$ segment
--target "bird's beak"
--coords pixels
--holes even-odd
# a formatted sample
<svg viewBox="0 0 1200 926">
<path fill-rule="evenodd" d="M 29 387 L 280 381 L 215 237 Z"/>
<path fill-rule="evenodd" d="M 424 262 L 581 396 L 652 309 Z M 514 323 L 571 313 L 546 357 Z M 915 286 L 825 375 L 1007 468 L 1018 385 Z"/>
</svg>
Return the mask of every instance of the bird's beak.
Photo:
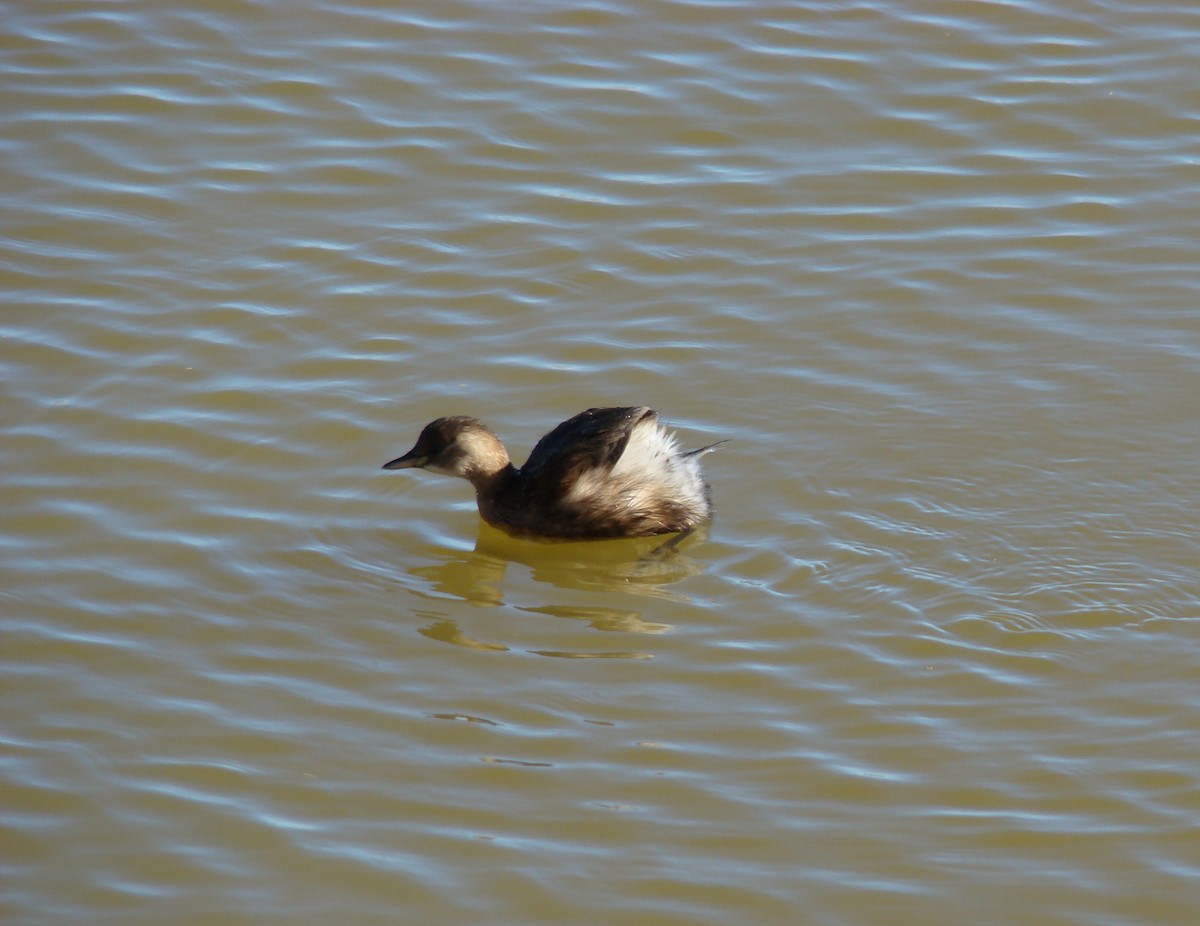
<svg viewBox="0 0 1200 926">
<path fill-rule="evenodd" d="M 428 456 L 417 454 L 412 451 L 410 451 L 402 456 L 384 464 L 382 468 L 388 470 L 392 470 L 412 468 L 422 468 L 428 461 Z"/>
</svg>

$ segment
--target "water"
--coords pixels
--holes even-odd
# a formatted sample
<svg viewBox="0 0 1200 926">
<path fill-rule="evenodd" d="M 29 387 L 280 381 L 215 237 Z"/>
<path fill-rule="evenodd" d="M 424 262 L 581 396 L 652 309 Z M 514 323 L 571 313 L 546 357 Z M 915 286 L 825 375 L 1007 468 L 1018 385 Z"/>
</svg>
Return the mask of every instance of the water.
<svg viewBox="0 0 1200 926">
<path fill-rule="evenodd" d="M 179 9 L 150 4 L 9 4 L 5 10 L 2 466 L 2 900 L 5 923 L 595 923 L 1186 924 L 1200 899 L 1198 752 L 1200 317 L 1197 313 L 1197 13 L 1185 5 L 560 3 L 285 4 L 268 0 Z M 437 414 L 474 413 L 496 427 L 518 458 L 563 417 L 595 404 L 653 404 L 691 446 L 729 438 L 705 463 L 719 514 L 708 536 L 659 561 L 636 542 L 539 546 L 480 527 L 466 484 L 426 474 L 379 471 Z"/>
</svg>

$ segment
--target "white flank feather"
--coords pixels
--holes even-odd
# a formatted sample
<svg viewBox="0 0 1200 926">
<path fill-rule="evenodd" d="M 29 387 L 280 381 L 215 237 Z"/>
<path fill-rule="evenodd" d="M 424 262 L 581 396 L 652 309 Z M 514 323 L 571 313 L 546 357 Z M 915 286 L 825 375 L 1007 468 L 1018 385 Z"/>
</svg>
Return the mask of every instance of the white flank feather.
<svg viewBox="0 0 1200 926">
<path fill-rule="evenodd" d="M 652 506 L 665 496 L 689 501 L 694 499 L 706 506 L 704 483 L 696 457 L 681 456 L 675 436 L 669 433 L 654 419 L 635 424 L 622 454 L 610 471 L 592 470 L 581 474 L 566 496 L 567 501 L 579 502 L 589 498 L 601 498 L 609 506 L 616 505 L 628 511 L 635 511 Z"/>
</svg>

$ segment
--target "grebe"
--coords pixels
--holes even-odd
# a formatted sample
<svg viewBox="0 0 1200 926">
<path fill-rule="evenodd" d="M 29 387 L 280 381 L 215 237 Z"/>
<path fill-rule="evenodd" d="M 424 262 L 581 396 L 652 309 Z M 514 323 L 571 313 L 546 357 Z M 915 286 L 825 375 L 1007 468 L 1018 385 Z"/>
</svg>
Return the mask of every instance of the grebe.
<svg viewBox="0 0 1200 926">
<path fill-rule="evenodd" d="M 516 536 L 571 540 L 635 537 L 689 531 L 712 517 L 709 492 L 700 469 L 699 458 L 718 444 L 713 444 L 688 452 L 679 452 L 675 437 L 664 430 L 654 409 L 641 407 L 591 408 L 560 424 L 539 441 L 522 468 L 515 468 L 501 440 L 479 420 L 466 416 L 442 417 L 425 426 L 412 450 L 382 466 L 385 470 L 420 468 L 469 480 L 475 488 L 479 513 L 486 522 Z"/>
</svg>

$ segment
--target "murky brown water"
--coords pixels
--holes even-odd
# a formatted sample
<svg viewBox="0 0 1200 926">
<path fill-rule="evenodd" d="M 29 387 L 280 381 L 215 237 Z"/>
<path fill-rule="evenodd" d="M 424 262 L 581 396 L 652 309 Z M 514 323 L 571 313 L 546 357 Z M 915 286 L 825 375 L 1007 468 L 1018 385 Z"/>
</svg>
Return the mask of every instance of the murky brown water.
<svg viewBox="0 0 1200 926">
<path fill-rule="evenodd" d="M 5 924 L 317 923 L 670 924 L 1192 924 L 1200 897 L 1200 542 L 1200 341 L 1198 13 L 1187 5 L 554 3 L 302 4 L 265 1 L 179 6 L 16 2 L 5 7 L 2 370 L 1 908 Z M 467 485 L 425 474 L 380 472 L 432 416 L 465 412 L 488 419 L 520 457 L 556 421 L 593 404 L 653 404 L 691 444 L 730 439 L 706 464 L 719 514 L 708 538 L 665 560 L 644 560 L 639 543 L 540 546 L 480 529 Z"/>
</svg>

